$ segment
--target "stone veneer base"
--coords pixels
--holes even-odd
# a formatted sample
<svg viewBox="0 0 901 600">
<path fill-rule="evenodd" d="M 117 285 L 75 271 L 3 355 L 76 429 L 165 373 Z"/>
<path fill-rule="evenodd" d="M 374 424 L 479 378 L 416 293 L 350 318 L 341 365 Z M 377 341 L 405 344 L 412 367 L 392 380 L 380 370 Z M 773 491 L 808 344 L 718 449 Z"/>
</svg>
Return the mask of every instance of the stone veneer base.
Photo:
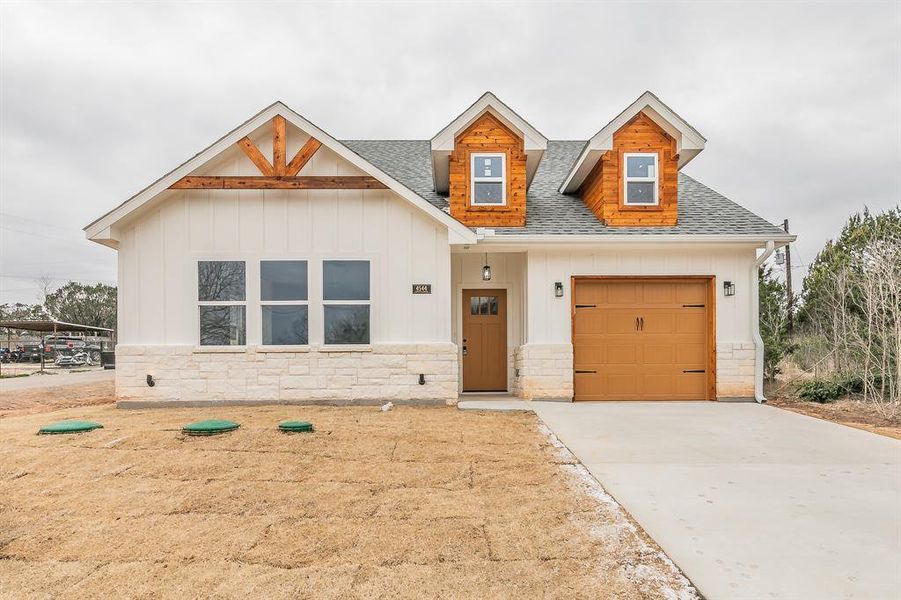
<svg viewBox="0 0 901 600">
<path fill-rule="evenodd" d="M 235 350 L 198 349 L 192 346 L 147 346 L 119 345 L 116 351 L 116 398 L 121 407 L 241 405 L 274 404 L 378 404 L 384 402 L 426 404 L 456 404 L 458 397 L 457 346 L 451 342 L 430 344 L 375 344 L 369 349 L 344 349 L 275 350 L 252 347 Z M 153 376 L 155 384 L 152 388 L 145 382 L 148 374 Z M 425 385 L 419 385 L 419 374 L 425 375 Z"/>
</svg>

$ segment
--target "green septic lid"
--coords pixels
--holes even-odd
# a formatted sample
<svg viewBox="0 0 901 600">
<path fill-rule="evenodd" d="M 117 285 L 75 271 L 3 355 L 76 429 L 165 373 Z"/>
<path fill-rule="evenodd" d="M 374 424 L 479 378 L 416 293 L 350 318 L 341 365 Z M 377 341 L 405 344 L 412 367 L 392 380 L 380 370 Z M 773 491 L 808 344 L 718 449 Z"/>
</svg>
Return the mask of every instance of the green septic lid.
<svg viewBox="0 0 901 600">
<path fill-rule="evenodd" d="M 304 421 L 285 421 L 279 424 L 279 429 L 284 432 L 313 432 L 313 426 L 311 423 Z"/>
<path fill-rule="evenodd" d="M 39 434 L 61 434 L 85 432 L 104 427 L 100 424 L 95 422 L 87 421 L 71 420 L 69 421 L 62 421 L 45 426 L 39 429 Z"/>
<path fill-rule="evenodd" d="M 241 426 L 239 424 L 229 420 L 213 419 L 209 419 L 189 424 L 183 427 L 183 432 L 188 435 L 213 435 L 235 430 Z"/>
</svg>

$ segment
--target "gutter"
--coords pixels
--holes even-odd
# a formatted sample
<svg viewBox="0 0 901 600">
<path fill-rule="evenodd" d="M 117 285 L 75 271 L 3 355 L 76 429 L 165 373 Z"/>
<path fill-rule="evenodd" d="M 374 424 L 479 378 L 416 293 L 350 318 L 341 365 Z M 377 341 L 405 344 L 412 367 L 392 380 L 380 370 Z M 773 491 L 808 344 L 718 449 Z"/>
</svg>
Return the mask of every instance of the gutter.
<svg viewBox="0 0 901 600">
<path fill-rule="evenodd" d="M 756 259 L 752 268 L 751 277 L 752 300 L 751 305 L 751 329 L 753 341 L 755 345 L 755 400 L 759 403 L 767 402 L 763 390 L 764 366 L 764 344 L 760 334 L 759 311 L 759 280 L 758 271 L 760 267 L 773 253 L 775 249 L 775 242 L 769 239 L 766 243 L 765 251 Z"/>
<path fill-rule="evenodd" d="M 730 243 L 764 243 L 768 244 L 793 242 L 797 236 L 789 234 L 779 235 L 768 234 L 764 235 L 746 234 L 644 234 L 636 233 L 598 234 L 506 234 L 496 235 L 493 229 L 483 228 L 475 228 L 479 244 L 506 245 L 535 244 L 566 244 L 581 243 L 585 244 L 677 242 L 690 243 L 707 242 Z"/>
</svg>

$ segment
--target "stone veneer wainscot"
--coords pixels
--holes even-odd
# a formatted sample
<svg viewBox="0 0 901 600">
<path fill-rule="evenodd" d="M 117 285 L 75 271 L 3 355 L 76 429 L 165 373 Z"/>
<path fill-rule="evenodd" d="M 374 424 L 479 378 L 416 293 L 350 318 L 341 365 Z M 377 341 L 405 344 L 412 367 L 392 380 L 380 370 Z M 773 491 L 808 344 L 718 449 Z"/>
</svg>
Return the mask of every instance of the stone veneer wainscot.
<svg viewBox="0 0 901 600">
<path fill-rule="evenodd" d="M 123 405 L 175 401 L 194 404 L 249 403 L 376 403 L 389 401 L 400 404 L 407 402 L 453 404 L 457 402 L 458 367 L 456 345 L 451 343 L 429 344 L 377 344 L 366 350 L 326 351 L 315 348 L 305 351 L 264 349 L 259 347 L 210 349 L 179 345 L 155 346 L 119 345 L 116 351 L 116 391 L 118 399 Z M 147 386 L 147 374 L 153 375 L 155 386 Z M 425 384 L 419 385 L 419 374 L 425 374 Z"/>
</svg>

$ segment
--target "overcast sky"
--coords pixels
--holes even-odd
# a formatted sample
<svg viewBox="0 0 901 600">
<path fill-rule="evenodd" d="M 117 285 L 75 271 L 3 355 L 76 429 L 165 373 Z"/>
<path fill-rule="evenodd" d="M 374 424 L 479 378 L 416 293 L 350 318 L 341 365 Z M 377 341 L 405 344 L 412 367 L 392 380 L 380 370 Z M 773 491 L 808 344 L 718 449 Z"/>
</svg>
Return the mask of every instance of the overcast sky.
<svg viewBox="0 0 901 600">
<path fill-rule="evenodd" d="M 838 233 L 848 214 L 868 206 L 877 212 L 897 205 L 901 196 L 901 3 L 525 3 L 347 3 L 343 4 L 106 2 L 102 3 L 19 3 L 2 1 L 0 31 L 0 302 L 38 300 L 37 278 L 115 282 L 115 251 L 84 240 L 83 227 L 278 98 L 337 138 L 429 139 L 485 91 L 490 89 L 550 139 L 587 139 L 648 88 L 708 138 L 706 148 L 684 171 L 774 223 L 787 217 L 798 236 L 795 259 L 803 267 L 825 242 Z"/>
</svg>

